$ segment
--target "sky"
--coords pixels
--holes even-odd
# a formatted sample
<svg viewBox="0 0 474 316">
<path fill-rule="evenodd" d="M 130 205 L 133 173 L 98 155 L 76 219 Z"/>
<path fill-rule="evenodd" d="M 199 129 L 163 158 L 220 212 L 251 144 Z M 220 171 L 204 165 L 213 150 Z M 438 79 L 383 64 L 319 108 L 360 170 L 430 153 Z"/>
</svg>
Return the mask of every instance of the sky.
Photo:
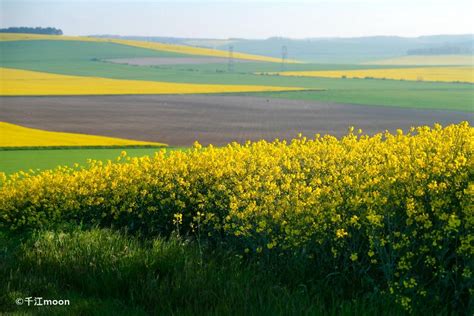
<svg viewBox="0 0 474 316">
<path fill-rule="evenodd" d="M 60 28 L 67 35 L 93 35 L 102 34 L 181 37 L 194 38 L 266 38 L 276 36 L 296 38 L 329 37 L 352 37 L 382 35 L 394 35 L 411 37 L 436 34 L 463 34 L 474 33 L 473 13 L 474 9 L 474 1 L 470 0 L 319 0 L 282 1 L 262 0 L 257 1 L 243 0 L 213 0 L 209 1 L 191 0 L 69 0 L 0 0 L 0 24 L 1 28 L 15 26 L 48 26 Z"/>
</svg>

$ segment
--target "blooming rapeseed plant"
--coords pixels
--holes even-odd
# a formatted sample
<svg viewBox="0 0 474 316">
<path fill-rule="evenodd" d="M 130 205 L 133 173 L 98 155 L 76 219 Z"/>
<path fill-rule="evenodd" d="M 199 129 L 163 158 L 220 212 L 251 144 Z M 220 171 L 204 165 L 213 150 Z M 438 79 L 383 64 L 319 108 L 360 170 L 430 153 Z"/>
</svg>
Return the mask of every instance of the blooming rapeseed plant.
<svg viewBox="0 0 474 316">
<path fill-rule="evenodd" d="M 0 174 L 0 226 L 13 230 L 45 228 L 65 222 L 126 228 L 146 234 L 171 234 L 178 224 L 182 234 L 198 234 L 202 238 L 227 242 L 244 254 L 257 256 L 284 255 L 293 256 L 300 254 L 312 262 L 315 278 L 325 278 L 330 275 L 347 275 L 354 274 L 386 292 L 407 309 L 420 300 L 460 303 L 461 299 L 473 294 L 472 262 L 474 255 L 474 129 L 466 122 L 449 126 L 419 127 L 407 133 L 383 133 L 371 136 L 350 133 L 341 139 L 330 136 L 310 138 L 299 137 L 291 141 L 233 143 L 221 148 L 196 146 L 188 151 L 167 152 L 164 148 L 153 157 L 131 158 L 122 154 L 118 163 L 91 161 L 90 166 L 79 170 L 65 167 L 39 173 L 22 172 L 8 176 Z"/>
</svg>

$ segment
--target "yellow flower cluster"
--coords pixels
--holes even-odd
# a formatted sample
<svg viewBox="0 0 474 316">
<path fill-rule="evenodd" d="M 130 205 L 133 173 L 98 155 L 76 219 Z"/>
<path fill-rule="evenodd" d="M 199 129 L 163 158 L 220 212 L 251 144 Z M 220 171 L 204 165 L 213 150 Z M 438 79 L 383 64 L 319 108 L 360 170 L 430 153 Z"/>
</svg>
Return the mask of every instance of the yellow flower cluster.
<svg viewBox="0 0 474 316">
<path fill-rule="evenodd" d="M 192 151 L 167 153 L 165 148 L 152 157 L 128 158 L 124 152 L 119 163 L 94 161 L 85 169 L 59 168 L 53 171 L 21 173 L 0 179 L 0 225 L 13 230 L 46 227 L 63 222 L 81 222 L 86 225 L 124 227 L 147 234 L 171 234 L 178 225 L 182 234 L 198 234 L 201 238 L 222 239 L 241 250 L 244 255 L 298 255 L 313 261 L 315 277 L 356 273 L 358 279 L 369 279 L 368 283 L 391 294 L 408 309 L 417 296 L 437 299 L 452 292 L 450 299 L 462 298 L 473 287 L 472 260 L 474 253 L 474 129 L 464 122 L 456 125 L 413 128 L 407 135 L 400 130 L 393 134 L 386 132 L 371 137 L 351 132 L 341 139 L 330 136 L 308 138 L 300 137 L 290 141 L 260 141 L 241 145 L 234 143 L 222 148 L 196 146 Z"/>
<path fill-rule="evenodd" d="M 0 68 L 0 96 L 17 96 L 21 95 L 28 96 L 57 95 L 116 95 L 139 94 L 192 94 L 215 93 L 253 92 L 272 91 L 293 91 L 306 90 L 302 88 L 249 85 L 229 85 L 207 84 L 181 83 L 151 81 L 131 80 L 124 80 L 94 77 L 88 77 L 54 74 L 16 69 L 4 68 Z"/>
</svg>

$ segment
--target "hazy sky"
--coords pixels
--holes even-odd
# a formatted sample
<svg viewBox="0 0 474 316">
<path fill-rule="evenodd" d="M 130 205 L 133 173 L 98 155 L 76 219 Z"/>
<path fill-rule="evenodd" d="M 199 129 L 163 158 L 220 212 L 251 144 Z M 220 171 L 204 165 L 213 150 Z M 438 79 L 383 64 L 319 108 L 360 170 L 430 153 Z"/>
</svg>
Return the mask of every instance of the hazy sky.
<svg viewBox="0 0 474 316">
<path fill-rule="evenodd" d="M 278 36 L 299 38 L 312 37 L 387 35 L 413 36 L 435 34 L 459 34 L 474 33 L 473 18 L 474 0 L 335 0 L 278 1 L 262 0 L 258 1 L 242 0 L 224 1 L 174 0 L 117 0 L 0 0 L 0 27 L 21 26 L 51 26 L 60 28 L 68 35 L 112 34 L 127 35 L 222 38 L 234 37 L 259 38 Z"/>
</svg>

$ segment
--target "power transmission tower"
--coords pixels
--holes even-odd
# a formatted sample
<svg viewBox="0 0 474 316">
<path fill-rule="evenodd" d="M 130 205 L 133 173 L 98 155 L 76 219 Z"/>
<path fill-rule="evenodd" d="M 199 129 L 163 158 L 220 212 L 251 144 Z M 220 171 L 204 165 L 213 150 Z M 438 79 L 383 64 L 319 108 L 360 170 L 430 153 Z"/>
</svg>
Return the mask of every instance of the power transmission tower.
<svg viewBox="0 0 474 316">
<path fill-rule="evenodd" d="M 233 45 L 230 45 L 229 48 L 228 65 L 228 72 L 234 72 L 234 49 Z"/>
<path fill-rule="evenodd" d="M 285 69 L 287 59 L 288 55 L 288 50 L 286 45 L 283 45 L 282 48 L 281 57 L 282 55 L 281 64 L 281 71 L 284 71 Z"/>
</svg>

